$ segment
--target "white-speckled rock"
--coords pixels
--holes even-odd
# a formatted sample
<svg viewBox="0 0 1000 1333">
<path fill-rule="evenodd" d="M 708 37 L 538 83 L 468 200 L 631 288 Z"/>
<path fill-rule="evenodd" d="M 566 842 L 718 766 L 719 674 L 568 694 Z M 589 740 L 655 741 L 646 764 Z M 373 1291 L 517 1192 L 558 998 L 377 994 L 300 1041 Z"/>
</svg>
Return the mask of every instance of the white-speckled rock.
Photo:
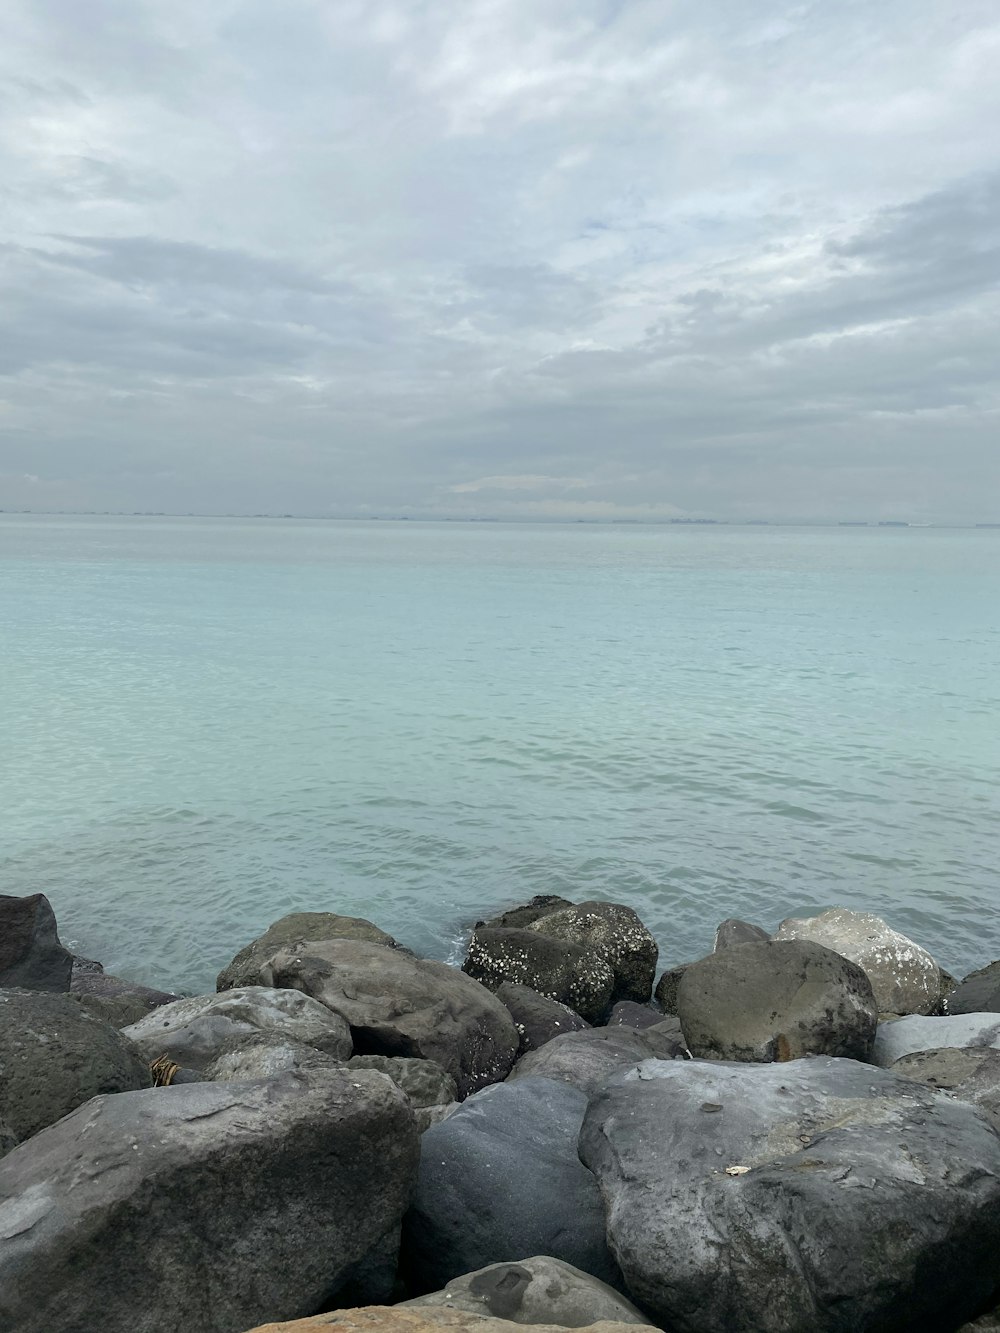
<svg viewBox="0 0 1000 1333">
<path fill-rule="evenodd" d="M 893 929 L 878 915 L 837 907 L 811 918 L 789 918 L 782 922 L 774 937 L 778 940 L 806 939 L 818 943 L 859 964 L 869 976 L 880 1012 L 898 1014 L 929 1014 L 939 1005 L 941 994 L 941 974 L 938 966 L 927 950 Z"/>
<path fill-rule="evenodd" d="M 1000 1015 L 992 1013 L 932 1017 L 911 1015 L 879 1024 L 870 1063 L 887 1069 L 904 1056 L 917 1052 L 945 1048 L 989 1047 L 1000 1048 Z"/>
</svg>

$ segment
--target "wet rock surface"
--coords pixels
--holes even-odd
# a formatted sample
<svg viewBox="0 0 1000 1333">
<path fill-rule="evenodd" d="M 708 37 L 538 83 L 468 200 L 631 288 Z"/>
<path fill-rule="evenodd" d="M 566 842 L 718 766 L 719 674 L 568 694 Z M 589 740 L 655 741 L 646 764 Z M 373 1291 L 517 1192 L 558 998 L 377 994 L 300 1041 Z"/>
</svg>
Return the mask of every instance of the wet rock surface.
<svg viewBox="0 0 1000 1333">
<path fill-rule="evenodd" d="M 48 900 L 42 893 L 26 896 L 0 895 L 0 988 L 21 988 L 41 991 L 66 992 L 69 988 L 74 956 L 60 943 L 55 917 Z"/>
<path fill-rule="evenodd" d="M 628 1000 L 644 1004 L 651 998 L 659 946 L 633 909 L 618 903 L 598 901 L 588 901 L 544 914 L 526 928 L 550 938 L 577 945 L 603 961 L 611 968 L 614 979 L 611 1001 Z"/>
<path fill-rule="evenodd" d="M 610 964 L 583 945 L 553 938 L 528 928 L 483 928 L 474 931 L 462 970 L 488 988 L 496 989 L 505 982 L 528 987 L 549 998 L 567 1006 L 590 1023 L 599 1023 L 609 1011 L 615 988 L 615 976 Z"/>
</svg>

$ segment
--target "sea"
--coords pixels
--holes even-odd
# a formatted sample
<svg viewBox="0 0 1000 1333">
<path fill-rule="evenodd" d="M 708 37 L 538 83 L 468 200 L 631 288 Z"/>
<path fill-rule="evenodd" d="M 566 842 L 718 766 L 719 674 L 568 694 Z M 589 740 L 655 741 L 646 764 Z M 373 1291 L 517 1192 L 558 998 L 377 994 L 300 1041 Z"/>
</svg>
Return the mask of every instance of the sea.
<svg viewBox="0 0 1000 1333">
<path fill-rule="evenodd" d="M 183 993 L 205 993 L 232 954 L 285 912 L 318 909 L 369 918 L 421 955 L 458 962 L 475 921 L 539 893 L 628 903 L 656 935 L 664 968 L 706 954 L 720 920 L 734 915 L 774 929 L 783 918 L 839 905 L 879 913 L 959 976 L 1000 956 L 1000 529 L 460 523 L 0 514 L 0 893 L 48 895 L 65 943 L 119 975 Z"/>
</svg>

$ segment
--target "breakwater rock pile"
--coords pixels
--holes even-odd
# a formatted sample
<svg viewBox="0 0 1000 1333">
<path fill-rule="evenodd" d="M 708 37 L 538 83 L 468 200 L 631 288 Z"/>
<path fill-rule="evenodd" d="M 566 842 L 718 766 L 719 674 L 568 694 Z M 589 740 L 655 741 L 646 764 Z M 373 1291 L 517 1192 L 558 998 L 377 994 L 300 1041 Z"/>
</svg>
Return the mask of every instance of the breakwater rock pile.
<svg viewBox="0 0 1000 1333">
<path fill-rule="evenodd" d="M 0 1328 L 6 1333 L 238 1333 L 253 1329 L 388 1331 L 653 1328 L 670 1333 L 910 1333 L 1000 1329 L 1000 962 L 956 983 L 924 949 L 875 916 L 840 909 L 782 923 L 775 933 L 733 919 L 719 925 L 711 954 L 658 971 L 657 946 L 633 910 L 621 904 L 538 897 L 474 927 L 462 969 L 419 958 L 373 923 L 324 911 L 285 916 L 222 969 L 215 994 L 181 997 L 114 977 L 64 948 L 46 898 L 0 896 Z"/>
</svg>

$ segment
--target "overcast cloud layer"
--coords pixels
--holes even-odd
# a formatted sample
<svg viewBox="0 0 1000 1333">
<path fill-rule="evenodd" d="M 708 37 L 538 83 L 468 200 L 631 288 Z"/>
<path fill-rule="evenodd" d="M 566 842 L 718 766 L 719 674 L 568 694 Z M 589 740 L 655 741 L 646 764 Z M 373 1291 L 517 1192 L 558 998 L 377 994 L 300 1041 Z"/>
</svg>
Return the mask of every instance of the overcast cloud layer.
<svg viewBox="0 0 1000 1333">
<path fill-rule="evenodd" d="M 994 0 L 840 0 L 834 4 L 697 0 L 4 0 L 0 31 L 0 508 L 604 517 L 851 518 L 970 522 L 1000 519 L 1000 317 L 1000 12 Z"/>
</svg>

